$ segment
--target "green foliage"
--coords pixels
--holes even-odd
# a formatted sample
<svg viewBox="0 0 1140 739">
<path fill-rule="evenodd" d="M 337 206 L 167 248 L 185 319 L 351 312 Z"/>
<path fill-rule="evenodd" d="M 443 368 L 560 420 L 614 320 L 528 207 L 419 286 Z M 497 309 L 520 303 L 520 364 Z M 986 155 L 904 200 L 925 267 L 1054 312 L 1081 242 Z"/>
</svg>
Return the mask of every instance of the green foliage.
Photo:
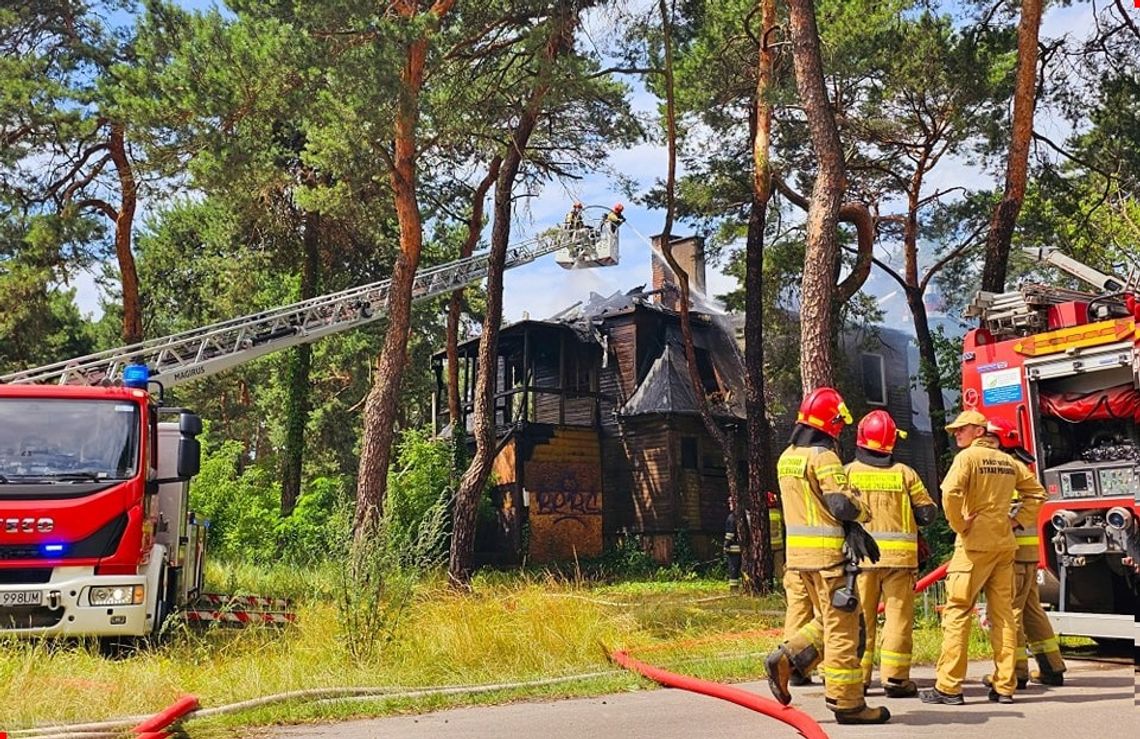
<svg viewBox="0 0 1140 739">
<path fill-rule="evenodd" d="M 264 564 L 280 560 L 298 564 L 319 562 L 336 554 L 350 519 L 348 480 L 341 478 L 315 478 L 304 487 L 295 510 L 287 518 L 281 518 L 279 511 L 280 487 L 269 472 L 255 465 L 242 465 L 243 451 L 238 441 L 225 440 L 218 444 L 207 446 L 199 475 L 191 485 L 191 508 L 201 517 L 210 520 L 208 543 L 211 556 L 229 560 Z"/>
<path fill-rule="evenodd" d="M 415 560 L 435 554 L 441 557 L 446 553 L 447 541 L 439 532 L 430 529 L 441 527 L 440 517 L 449 507 L 456 484 L 453 471 L 454 444 L 450 440 L 433 438 L 428 430 L 412 428 L 402 432 L 395 453 L 393 467 L 389 476 L 389 484 L 384 515 L 384 536 L 388 547 L 396 552 L 406 552 Z M 420 547 L 428 547 L 428 551 L 421 551 Z"/>
<path fill-rule="evenodd" d="M 295 508 L 289 516 L 279 520 L 275 530 L 277 544 L 285 561 L 301 564 L 319 562 L 334 556 L 338 544 L 343 538 L 351 520 L 351 477 L 316 477 L 304 484 Z"/>
<path fill-rule="evenodd" d="M 640 537 L 627 533 L 618 537 L 615 543 L 604 551 L 601 557 L 586 563 L 587 568 L 603 579 L 612 579 L 622 577 L 643 577 L 652 574 L 658 567 L 641 543 Z"/>
<path fill-rule="evenodd" d="M 364 531 L 354 537 L 346 531 L 345 548 L 341 553 L 336 604 L 342 646 L 356 662 L 367 662 L 378 656 L 384 645 L 392 640 L 414 593 L 420 572 L 415 568 L 401 566 L 403 558 L 389 546 L 389 536 L 382 523 L 379 529 Z"/>
<path fill-rule="evenodd" d="M 239 465 L 243 452 L 239 441 L 226 440 L 214 448 L 208 448 L 204 454 L 200 472 L 191 485 L 190 505 L 193 510 L 210 522 L 208 541 L 209 550 L 216 556 L 260 562 L 271 562 L 276 552 L 275 530 L 278 500 L 273 485 L 264 471 L 256 467 L 242 469 Z"/>
<path fill-rule="evenodd" d="M 574 573 L 576 577 L 583 576 L 589 579 L 606 582 L 633 579 L 646 579 L 656 582 L 691 581 L 701 576 L 719 572 L 720 561 L 708 562 L 698 560 L 692 546 L 688 530 L 681 529 L 674 535 L 673 562 L 663 566 L 656 563 L 649 553 L 641 536 L 627 532 L 620 535 L 613 544 L 605 549 L 600 557 L 579 562 Z"/>
</svg>

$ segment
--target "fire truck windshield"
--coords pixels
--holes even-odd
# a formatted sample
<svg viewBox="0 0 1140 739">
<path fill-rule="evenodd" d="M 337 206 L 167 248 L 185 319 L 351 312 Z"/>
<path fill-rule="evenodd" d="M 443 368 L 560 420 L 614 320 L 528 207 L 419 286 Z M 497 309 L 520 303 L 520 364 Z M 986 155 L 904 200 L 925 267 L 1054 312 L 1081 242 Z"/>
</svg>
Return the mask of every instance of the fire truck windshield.
<svg viewBox="0 0 1140 739">
<path fill-rule="evenodd" d="M 0 484 L 93 482 L 130 479 L 136 475 L 139 468 L 140 413 L 137 405 L 120 401 L 23 398 L 0 398 Z"/>
</svg>

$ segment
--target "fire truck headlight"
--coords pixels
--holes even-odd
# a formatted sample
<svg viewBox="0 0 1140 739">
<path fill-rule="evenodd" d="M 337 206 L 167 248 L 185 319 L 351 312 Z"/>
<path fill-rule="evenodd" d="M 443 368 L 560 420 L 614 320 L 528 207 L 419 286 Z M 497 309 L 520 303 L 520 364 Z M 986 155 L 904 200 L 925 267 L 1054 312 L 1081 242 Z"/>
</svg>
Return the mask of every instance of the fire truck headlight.
<svg viewBox="0 0 1140 739">
<path fill-rule="evenodd" d="M 123 585 L 113 586 L 99 586 L 90 588 L 88 598 L 90 606 L 111 606 L 138 605 L 144 603 L 144 585 Z"/>
<path fill-rule="evenodd" d="M 1114 507 L 1107 512 L 1106 517 L 1106 523 L 1109 528 L 1119 532 L 1129 531 L 1135 524 L 1134 518 L 1131 511 L 1123 507 Z"/>
</svg>

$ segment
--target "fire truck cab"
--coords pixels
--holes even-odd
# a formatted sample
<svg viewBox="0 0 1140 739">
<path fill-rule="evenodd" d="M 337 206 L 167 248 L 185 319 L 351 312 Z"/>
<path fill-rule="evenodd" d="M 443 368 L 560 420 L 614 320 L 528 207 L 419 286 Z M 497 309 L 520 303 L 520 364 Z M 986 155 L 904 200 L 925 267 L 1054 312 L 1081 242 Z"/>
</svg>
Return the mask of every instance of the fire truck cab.
<svg viewBox="0 0 1140 739">
<path fill-rule="evenodd" d="M 966 333 L 962 358 L 963 406 L 976 408 L 990 417 L 1003 417 L 1015 424 L 1026 448 L 1036 457 L 1035 469 L 1051 497 L 1040 512 L 1038 524 L 1043 599 L 1052 600 L 1051 618 L 1058 633 L 1133 641 L 1136 630 L 1133 616 L 1140 607 L 1140 579 L 1129 562 L 1140 562 L 1140 309 L 1131 293 L 1087 294 L 1030 284 L 1013 293 L 979 295 L 967 313 L 981 318 L 982 326 Z"/>
<path fill-rule="evenodd" d="M 125 374 L 123 386 L 0 385 L 0 632 L 62 636 L 87 635 L 103 637 L 105 643 L 119 644 L 158 633 L 167 614 L 186 603 L 200 586 L 204 527 L 187 512 L 188 481 L 199 471 L 201 419 L 186 410 L 162 408 L 147 389 L 146 367 Z M 177 419 L 160 423 L 160 415 Z"/>
</svg>

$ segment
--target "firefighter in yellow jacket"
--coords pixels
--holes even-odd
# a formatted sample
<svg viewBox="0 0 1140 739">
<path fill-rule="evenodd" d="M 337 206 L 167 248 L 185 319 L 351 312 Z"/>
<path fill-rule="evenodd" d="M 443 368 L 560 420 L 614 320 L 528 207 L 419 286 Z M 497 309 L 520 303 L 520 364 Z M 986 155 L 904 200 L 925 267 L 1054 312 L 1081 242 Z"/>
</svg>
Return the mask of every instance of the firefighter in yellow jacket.
<svg viewBox="0 0 1140 739">
<path fill-rule="evenodd" d="M 1054 686 L 1063 685 L 1066 666 L 1061 656 L 1056 635 L 1041 604 L 1036 575 L 1039 561 L 1039 542 L 1036 514 L 1029 515 L 1019 496 L 1015 496 L 1010 514 L 1015 524 L 1015 541 L 1013 615 L 1017 630 L 1017 640 L 1015 668 L 1018 689 L 1025 689 L 1031 677 L 1037 683 Z M 1019 433 L 1011 422 L 1005 419 L 990 419 L 989 428 L 995 432 L 1002 450 L 1013 456 L 1016 465 L 1035 463 L 1034 457 L 1022 447 Z M 1028 651 L 1033 653 L 1040 669 L 1031 673 L 1028 665 Z M 982 681 L 987 685 L 991 683 L 990 675 Z"/>
<path fill-rule="evenodd" d="M 883 707 L 868 707 L 864 701 L 862 673 L 859 661 L 860 616 L 851 578 L 847 577 L 847 562 L 875 544 L 856 522 L 868 519 L 868 508 L 860 496 L 849 487 L 845 471 L 834 449 L 841 430 L 853 420 L 840 394 L 830 387 L 814 389 L 801 404 L 789 447 L 780 456 L 777 467 L 785 523 L 787 569 L 799 576 L 812 601 L 815 617 L 765 659 L 770 689 L 784 706 L 792 701 L 788 686 L 794 670 L 806 676 L 821 662 L 827 705 L 840 724 L 877 724 L 889 721 L 890 713 Z"/>
<path fill-rule="evenodd" d="M 866 648 L 861 662 L 864 684 L 869 686 L 872 677 L 877 625 L 877 607 L 881 598 L 886 604 L 880 672 L 882 685 L 887 696 L 894 698 L 917 696 L 917 686 L 910 678 L 914 608 L 914 588 L 918 565 L 917 527 L 931 524 L 937 517 L 938 509 L 915 470 L 891 457 L 898 438 L 906 438 L 887 411 L 875 410 L 866 415 L 857 426 L 856 460 L 846 467 L 850 485 L 861 492 L 871 510 L 871 518 L 865 527 L 878 544 L 882 556 L 877 563 L 860 562 L 859 599 L 866 625 Z"/>
<path fill-rule="evenodd" d="M 1023 465 L 1018 465 L 998 447 L 997 435 L 989 430 L 986 417 L 976 410 L 966 410 L 947 426 L 961 449 L 942 483 L 942 504 L 948 523 L 957 535 L 947 577 L 947 601 L 942 614 L 943 637 L 935 687 L 919 694 L 924 703 L 963 705 L 962 687 L 968 664 L 968 645 L 973 610 L 979 593 L 986 592 L 987 614 L 992 624 L 995 668 L 988 700 L 1000 703 L 1012 703 L 1016 685 L 1015 670 L 1016 627 L 1013 617 L 1013 561 L 1017 547 L 1009 512 L 1014 493 L 1019 493 L 1027 516 L 1033 516 L 1046 496 L 1035 476 Z"/>
</svg>

